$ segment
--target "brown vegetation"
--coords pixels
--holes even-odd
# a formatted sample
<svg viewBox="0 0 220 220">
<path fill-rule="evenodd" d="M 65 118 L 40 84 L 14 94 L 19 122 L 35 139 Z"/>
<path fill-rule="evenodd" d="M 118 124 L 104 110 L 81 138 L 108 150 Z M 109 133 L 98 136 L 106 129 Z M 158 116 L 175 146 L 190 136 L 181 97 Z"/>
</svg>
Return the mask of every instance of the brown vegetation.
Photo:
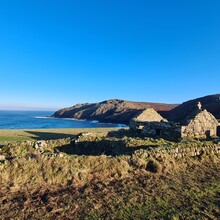
<svg viewBox="0 0 220 220">
<path fill-rule="evenodd" d="M 34 147 L 36 143 L 32 141 L 18 142 L 7 145 L 2 148 L 1 153 L 8 159 L 0 165 L 0 219 L 6 219 L 218 219 L 220 215 L 220 201 L 219 197 L 220 191 L 219 181 L 220 161 L 220 146 L 210 141 L 193 141 L 186 140 L 181 143 L 170 142 L 162 139 L 140 138 L 126 130 L 112 131 L 106 136 L 94 134 L 79 135 L 71 138 L 45 141 L 43 154 Z"/>
</svg>

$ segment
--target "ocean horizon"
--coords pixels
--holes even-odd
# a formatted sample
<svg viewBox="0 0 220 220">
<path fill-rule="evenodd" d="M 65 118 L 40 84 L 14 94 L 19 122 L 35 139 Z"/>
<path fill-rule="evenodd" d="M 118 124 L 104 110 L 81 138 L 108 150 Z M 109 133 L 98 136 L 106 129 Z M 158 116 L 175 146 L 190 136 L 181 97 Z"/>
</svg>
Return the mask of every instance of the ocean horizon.
<svg viewBox="0 0 220 220">
<path fill-rule="evenodd" d="M 121 127 L 125 127 L 125 125 L 121 124 L 106 123 L 102 123 L 98 121 L 94 121 L 80 120 L 69 118 L 54 118 L 49 116 L 53 115 L 54 111 L 46 111 L 24 110 L 0 110 L 0 128 L 1 130 L 6 129 L 39 129 L 62 128 L 98 128 Z"/>
</svg>

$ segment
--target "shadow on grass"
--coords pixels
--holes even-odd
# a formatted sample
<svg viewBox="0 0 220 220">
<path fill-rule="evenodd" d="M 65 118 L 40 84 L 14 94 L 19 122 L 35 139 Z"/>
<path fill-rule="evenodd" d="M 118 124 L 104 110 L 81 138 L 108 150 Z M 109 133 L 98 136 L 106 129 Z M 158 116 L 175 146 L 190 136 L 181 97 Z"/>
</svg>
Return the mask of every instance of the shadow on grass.
<svg viewBox="0 0 220 220">
<path fill-rule="evenodd" d="M 77 155 L 96 156 L 103 155 L 112 156 L 127 155 L 131 155 L 134 151 L 138 150 L 143 149 L 149 150 L 153 148 L 157 148 L 157 146 L 153 145 L 146 145 L 135 147 L 128 147 L 125 141 L 124 141 L 119 138 L 126 137 L 135 137 L 135 135 L 128 130 L 121 129 L 123 130 L 109 132 L 106 137 L 111 137 L 117 140 L 108 140 L 102 139 L 97 141 L 97 140 L 90 141 L 88 140 L 78 142 L 76 141 L 79 136 L 79 135 L 64 134 L 58 133 L 43 132 L 33 131 L 25 131 L 33 135 L 32 139 L 41 140 L 53 140 L 61 138 L 71 138 L 72 142 L 69 144 L 55 147 L 56 152 L 63 152 L 70 155 Z"/>
<path fill-rule="evenodd" d="M 115 131 L 114 130 L 109 132 L 108 132 L 107 136 L 110 137 L 117 138 L 132 137 L 143 137 L 141 133 L 137 133 L 132 131 L 128 129 L 123 129 L 123 128 Z"/>
<path fill-rule="evenodd" d="M 116 141 L 104 140 L 100 140 L 102 141 L 87 141 L 76 143 L 72 142 L 71 144 L 62 146 L 56 147 L 56 151 L 61 152 L 63 152 L 70 155 L 77 155 L 96 156 L 103 155 L 110 156 L 131 155 L 134 151 L 142 149 L 149 150 L 157 148 L 159 146 L 151 145 L 145 146 L 131 147 L 127 147 L 125 143 L 124 142 L 120 140 Z"/>
<path fill-rule="evenodd" d="M 32 135 L 31 138 L 32 138 L 36 140 L 54 140 L 64 138 L 73 138 L 77 135 L 71 134 L 66 134 L 58 133 L 46 132 L 30 131 L 24 131 Z"/>
</svg>

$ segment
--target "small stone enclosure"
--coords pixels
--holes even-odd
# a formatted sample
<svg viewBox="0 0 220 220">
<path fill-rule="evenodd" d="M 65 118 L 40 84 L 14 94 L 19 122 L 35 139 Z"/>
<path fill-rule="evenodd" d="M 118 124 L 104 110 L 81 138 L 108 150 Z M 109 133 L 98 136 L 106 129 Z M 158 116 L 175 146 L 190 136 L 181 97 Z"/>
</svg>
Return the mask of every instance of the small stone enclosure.
<svg viewBox="0 0 220 220">
<path fill-rule="evenodd" d="M 197 105 L 198 109 L 191 113 L 185 120 L 178 124 L 177 123 L 169 122 L 160 115 L 152 108 L 147 109 L 142 112 L 131 120 L 129 126 L 131 130 L 141 133 L 145 136 L 152 137 L 159 137 L 170 140 L 177 140 L 183 138 L 204 138 L 215 137 L 220 135 L 220 127 L 217 119 L 209 112 L 205 108 L 203 111 L 200 101 Z"/>
</svg>

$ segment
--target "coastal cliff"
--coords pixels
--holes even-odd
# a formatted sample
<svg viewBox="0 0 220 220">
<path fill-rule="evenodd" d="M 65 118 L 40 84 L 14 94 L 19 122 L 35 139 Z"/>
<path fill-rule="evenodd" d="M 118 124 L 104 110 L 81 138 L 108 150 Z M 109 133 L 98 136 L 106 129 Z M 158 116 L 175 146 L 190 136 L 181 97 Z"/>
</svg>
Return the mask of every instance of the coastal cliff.
<svg viewBox="0 0 220 220">
<path fill-rule="evenodd" d="M 89 120 L 97 120 L 101 122 L 114 123 L 119 123 L 128 124 L 130 119 L 132 118 L 144 109 L 148 108 L 152 108 L 155 110 L 165 118 L 169 120 L 169 121 L 180 122 L 185 118 L 193 111 L 197 108 L 197 103 L 201 102 L 203 108 L 210 112 L 218 119 L 220 119 L 220 94 L 214 94 L 187 101 L 179 105 L 177 104 L 151 103 L 152 102 L 136 102 L 113 99 L 97 103 L 91 103 L 77 104 L 71 107 L 61 109 L 54 113 L 51 117 L 65 118 L 69 118 Z"/>
<path fill-rule="evenodd" d="M 112 100 L 107 100 L 102 102 L 96 103 L 91 103 L 77 104 L 71 107 L 67 108 L 61 109 L 54 113 L 52 117 L 67 118 L 81 119 L 88 120 L 97 120 L 101 122 L 114 123 L 119 123 L 128 124 L 130 119 L 134 117 L 138 113 L 144 109 L 152 107 L 162 115 L 166 114 L 169 111 L 173 109 L 179 105 L 175 104 L 164 104 L 160 103 L 140 102 L 134 102 L 115 99 L 110 99 Z"/>
</svg>

